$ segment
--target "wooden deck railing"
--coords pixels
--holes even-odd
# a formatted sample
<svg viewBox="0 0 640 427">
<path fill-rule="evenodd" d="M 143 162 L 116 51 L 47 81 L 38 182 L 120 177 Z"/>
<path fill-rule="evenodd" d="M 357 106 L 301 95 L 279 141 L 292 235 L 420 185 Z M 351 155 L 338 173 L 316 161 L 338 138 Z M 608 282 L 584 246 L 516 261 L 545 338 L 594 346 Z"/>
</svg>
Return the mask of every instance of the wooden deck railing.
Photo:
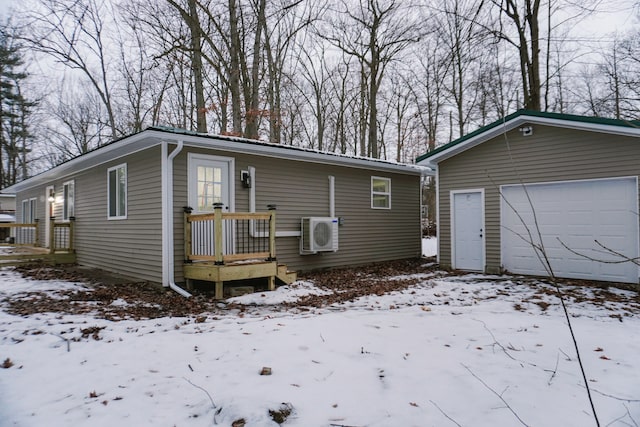
<svg viewBox="0 0 640 427">
<path fill-rule="evenodd" d="M 39 223 L 37 220 L 33 223 L 0 223 L 0 244 L 8 246 L 39 246 Z"/>
<path fill-rule="evenodd" d="M 34 223 L 0 223 L 0 245 L 11 246 L 30 246 L 37 247 L 41 246 L 40 235 L 40 223 L 37 219 Z M 51 217 L 49 227 L 49 238 L 48 245 L 50 253 L 67 252 L 74 252 L 74 230 L 75 218 L 71 217 L 69 222 L 56 222 L 55 217 Z"/>
<path fill-rule="evenodd" d="M 51 217 L 50 224 L 49 247 L 50 253 L 63 252 L 74 252 L 74 239 L 75 217 L 70 217 L 68 222 L 55 222 L 55 218 Z"/>
<path fill-rule="evenodd" d="M 222 213 L 222 205 L 215 204 L 213 213 L 201 214 L 192 214 L 192 209 L 188 207 L 184 208 L 184 238 L 185 262 L 200 261 L 212 261 L 219 265 L 229 262 L 258 259 L 272 261 L 276 259 L 275 234 L 275 206 L 270 205 L 267 213 Z"/>
</svg>

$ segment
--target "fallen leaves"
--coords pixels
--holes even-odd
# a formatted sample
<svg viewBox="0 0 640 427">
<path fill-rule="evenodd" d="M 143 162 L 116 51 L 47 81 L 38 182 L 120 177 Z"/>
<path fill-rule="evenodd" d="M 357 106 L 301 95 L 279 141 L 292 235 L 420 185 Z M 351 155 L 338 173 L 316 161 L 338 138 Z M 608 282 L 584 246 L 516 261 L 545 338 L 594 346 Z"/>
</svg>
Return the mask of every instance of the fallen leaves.
<svg viewBox="0 0 640 427">
<path fill-rule="evenodd" d="M 21 274 L 39 280 L 61 280 L 81 283 L 76 288 L 45 291 L 38 291 L 15 294 L 0 301 L 6 312 L 24 316 L 40 313 L 53 312 L 61 314 L 89 314 L 94 317 L 113 321 L 149 319 L 164 317 L 190 317 L 189 322 L 202 323 L 217 319 L 217 315 L 233 309 L 240 319 L 251 306 L 213 300 L 213 287 L 199 287 L 191 298 L 186 298 L 157 284 L 145 282 L 129 282 L 124 279 L 115 277 L 104 271 L 84 269 L 76 266 L 63 266 L 55 267 L 31 265 L 14 268 Z M 377 263 L 356 268 L 350 267 L 317 272 L 300 274 L 300 279 L 309 281 L 328 292 L 322 295 L 309 295 L 301 297 L 296 301 L 271 306 L 273 310 L 284 311 L 293 308 L 301 312 L 347 302 L 369 295 L 381 295 L 405 290 L 424 281 L 425 272 L 433 279 L 445 277 L 456 273 L 439 271 L 436 264 L 424 264 L 423 258 Z M 574 302 L 591 301 L 607 308 L 609 303 L 623 304 L 627 313 L 640 312 L 640 295 L 626 296 L 602 287 L 598 282 L 578 281 L 572 280 L 563 285 L 562 293 Z M 513 305 L 514 310 L 526 311 L 529 304 L 538 305 L 542 311 L 547 311 L 557 294 L 556 289 L 540 286 L 539 280 L 518 278 L 518 283 L 534 286 L 538 289 L 533 296 Z M 90 331 L 83 338 L 100 339 L 99 331 Z M 420 304 L 420 309 L 425 312 L 431 311 L 431 307 Z M 619 313 L 610 316 L 622 322 L 624 318 Z M 436 298 L 447 297 L 446 293 L 435 293 Z M 387 307 L 391 310 L 399 308 L 396 303 Z M 495 298 L 495 295 L 486 295 L 482 298 Z M 448 306 L 450 301 L 446 300 L 441 303 Z M 595 295 L 590 300 L 589 294 Z"/>
</svg>

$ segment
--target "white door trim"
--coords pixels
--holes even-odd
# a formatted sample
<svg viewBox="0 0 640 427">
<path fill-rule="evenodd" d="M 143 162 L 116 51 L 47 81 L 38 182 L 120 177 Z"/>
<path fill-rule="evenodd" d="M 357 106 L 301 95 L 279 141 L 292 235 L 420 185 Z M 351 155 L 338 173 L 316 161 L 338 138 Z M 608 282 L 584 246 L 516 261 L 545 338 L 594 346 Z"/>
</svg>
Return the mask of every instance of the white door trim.
<svg viewBox="0 0 640 427">
<path fill-rule="evenodd" d="M 235 175 L 235 159 L 231 157 L 227 157 L 194 153 L 188 153 L 187 182 L 188 180 L 188 192 L 187 196 L 189 204 L 192 204 L 192 198 L 196 191 L 193 181 L 192 176 L 194 172 L 194 168 L 193 164 L 196 160 L 200 160 L 218 162 L 226 162 L 228 165 L 228 175 L 227 179 L 228 185 L 228 195 L 229 201 L 228 212 L 235 212 L 235 183 L 234 179 Z M 194 210 L 195 210 L 195 206 L 191 206 Z"/>
<path fill-rule="evenodd" d="M 480 205 L 482 230 L 481 245 L 481 263 L 482 267 L 479 271 L 483 271 L 486 264 L 486 235 L 485 212 L 485 199 L 484 188 L 479 188 L 477 189 L 451 190 L 450 193 L 450 227 L 451 229 L 450 234 L 451 256 L 451 268 L 456 270 L 456 251 L 455 238 L 456 234 L 455 225 L 455 195 L 460 194 L 473 193 L 480 194 Z"/>
</svg>

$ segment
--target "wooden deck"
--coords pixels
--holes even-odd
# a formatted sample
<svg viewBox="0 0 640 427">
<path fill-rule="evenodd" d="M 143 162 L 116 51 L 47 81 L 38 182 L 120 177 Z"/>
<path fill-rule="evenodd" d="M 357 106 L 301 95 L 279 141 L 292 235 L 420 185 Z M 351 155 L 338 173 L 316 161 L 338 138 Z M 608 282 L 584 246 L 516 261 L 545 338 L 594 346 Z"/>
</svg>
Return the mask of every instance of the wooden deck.
<svg viewBox="0 0 640 427">
<path fill-rule="evenodd" d="M 268 288 L 274 291 L 277 279 L 288 284 L 296 280 L 296 273 L 287 270 L 286 265 L 278 264 L 276 258 L 275 231 L 275 206 L 265 213 L 222 213 L 222 205 L 216 205 L 213 213 L 203 214 L 192 214 L 190 208 L 185 208 L 184 224 L 185 238 L 185 262 L 183 266 L 183 273 L 187 283 L 187 288 L 191 288 L 194 280 L 211 282 L 215 284 L 215 299 L 224 298 L 224 282 L 264 278 L 268 280 Z"/>
<path fill-rule="evenodd" d="M 0 245 L 0 267 L 22 265 L 26 264 L 41 263 L 53 265 L 64 264 L 72 264 L 76 262 L 76 257 L 75 252 L 63 252 L 59 251 L 51 253 L 48 248 L 29 246 L 18 246 Z"/>
<path fill-rule="evenodd" d="M 41 263 L 56 265 L 57 264 L 76 263 L 76 254 L 73 246 L 74 232 L 74 221 L 59 223 L 52 217 L 49 226 L 51 231 L 49 236 L 48 247 L 41 247 L 39 223 L 6 223 L 0 224 L 0 228 L 7 237 L 0 244 L 0 266 L 12 266 L 24 264 Z"/>
<path fill-rule="evenodd" d="M 270 290 L 275 290 L 276 280 L 288 284 L 296 280 L 296 273 L 288 270 L 286 265 L 277 263 L 275 237 L 275 206 L 267 212 L 257 213 L 223 213 L 221 206 L 216 206 L 213 213 L 195 215 L 186 207 L 184 217 L 184 236 L 185 248 L 183 273 L 188 289 L 195 280 L 215 283 L 215 297 L 221 300 L 224 296 L 224 282 L 236 282 L 244 280 L 266 279 Z M 40 262 L 50 264 L 76 263 L 76 256 L 73 244 L 74 236 L 74 220 L 58 224 L 53 217 L 49 226 L 50 234 L 47 248 L 43 247 L 39 239 L 40 233 L 38 221 L 32 224 L 0 224 L 11 237 L 10 243 L 0 244 L 0 266 L 7 266 Z"/>
</svg>

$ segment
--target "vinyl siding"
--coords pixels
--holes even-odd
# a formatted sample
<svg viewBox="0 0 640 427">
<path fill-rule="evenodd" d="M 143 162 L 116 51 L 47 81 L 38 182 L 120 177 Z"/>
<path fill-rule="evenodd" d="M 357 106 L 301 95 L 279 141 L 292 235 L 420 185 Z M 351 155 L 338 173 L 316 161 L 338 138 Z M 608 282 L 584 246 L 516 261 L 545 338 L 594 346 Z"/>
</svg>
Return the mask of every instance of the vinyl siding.
<svg viewBox="0 0 640 427">
<path fill-rule="evenodd" d="M 45 236 L 46 200 L 45 195 L 47 186 L 54 185 L 57 199 L 62 196 L 63 182 L 74 180 L 75 204 L 75 244 L 78 264 L 85 266 L 103 269 L 129 277 L 158 282 L 162 279 L 160 151 L 159 146 L 96 167 L 17 194 L 17 200 L 33 197 L 38 197 L 37 209 L 38 217 L 43 225 L 40 229 L 40 237 L 43 244 Z M 127 163 L 127 218 L 120 220 L 107 220 L 107 168 Z M 62 203 L 56 203 L 53 210 L 57 221 L 62 221 Z M 17 212 L 19 220 L 22 212 Z"/>
<path fill-rule="evenodd" d="M 174 253 L 176 282 L 183 282 L 182 267 L 184 258 L 183 207 L 188 206 L 188 152 L 234 158 L 235 212 L 249 211 L 249 190 L 241 187 L 240 171 L 255 167 L 256 210 L 266 212 L 268 204 L 277 204 L 277 231 L 300 231 L 300 218 L 311 216 L 329 216 L 329 176 L 335 176 L 335 215 L 343 218 L 344 225 L 339 228 L 339 251 L 300 256 L 298 237 L 278 237 L 276 243 L 278 261 L 298 271 L 353 265 L 419 256 L 421 251 L 420 224 L 420 177 L 414 170 L 406 174 L 291 160 L 230 152 L 185 147 L 174 160 Z M 75 188 L 76 246 L 79 264 L 107 270 L 130 277 L 157 282 L 162 281 L 161 190 L 161 149 L 157 146 L 46 184 L 55 186 L 56 194 L 62 191 L 62 183 L 73 179 Z M 107 220 L 107 169 L 122 164 L 127 163 L 127 219 Z M 371 175 L 391 178 L 391 210 L 371 209 Z M 18 209 L 23 198 L 38 197 L 38 217 L 45 219 L 45 185 L 17 194 Z M 62 217 L 61 204 L 56 204 L 56 216 Z M 169 152 L 176 148 L 170 145 Z"/>
<path fill-rule="evenodd" d="M 162 278 L 162 266 L 160 148 L 156 147 L 104 164 L 76 177 L 76 247 L 79 264 L 103 269 L 139 279 L 160 282 Z M 107 197 L 107 169 L 124 163 L 127 165 L 127 219 L 107 220 L 108 201 Z"/>
<path fill-rule="evenodd" d="M 485 142 L 438 164 L 439 182 L 439 252 L 441 265 L 448 268 L 451 264 L 450 191 L 457 190 L 485 188 L 486 272 L 498 272 L 501 268 L 500 239 L 500 204 L 499 187 L 506 184 L 531 183 L 636 176 L 640 175 L 640 142 L 638 138 L 538 125 L 533 125 L 533 135 L 525 137 L 515 130 Z"/>
<path fill-rule="evenodd" d="M 344 225 L 339 227 L 339 250 L 335 253 L 328 252 L 311 255 L 299 255 L 299 237 L 277 237 L 276 248 L 278 261 L 287 264 L 290 269 L 301 271 L 351 265 L 358 265 L 385 260 L 401 259 L 419 256 L 421 251 L 420 228 L 420 176 L 336 166 L 275 158 L 191 149 L 185 149 L 175 160 L 174 186 L 175 230 L 182 230 L 182 207 L 187 205 L 187 153 L 191 152 L 235 158 L 235 212 L 246 212 L 249 208 L 249 189 L 243 188 L 240 182 L 240 171 L 255 167 L 256 211 L 266 211 L 269 204 L 277 204 L 276 219 L 277 231 L 300 231 L 300 218 L 314 216 L 329 217 L 329 176 L 335 176 L 335 215 L 343 218 Z M 388 210 L 371 209 L 371 179 L 373 175 L 391 178 L 392 209 Z M 177 280 L 181 280 L 181 265 L 183 258 L 183 236 L 176 233 L 175 247 Z"/>
</svg>

